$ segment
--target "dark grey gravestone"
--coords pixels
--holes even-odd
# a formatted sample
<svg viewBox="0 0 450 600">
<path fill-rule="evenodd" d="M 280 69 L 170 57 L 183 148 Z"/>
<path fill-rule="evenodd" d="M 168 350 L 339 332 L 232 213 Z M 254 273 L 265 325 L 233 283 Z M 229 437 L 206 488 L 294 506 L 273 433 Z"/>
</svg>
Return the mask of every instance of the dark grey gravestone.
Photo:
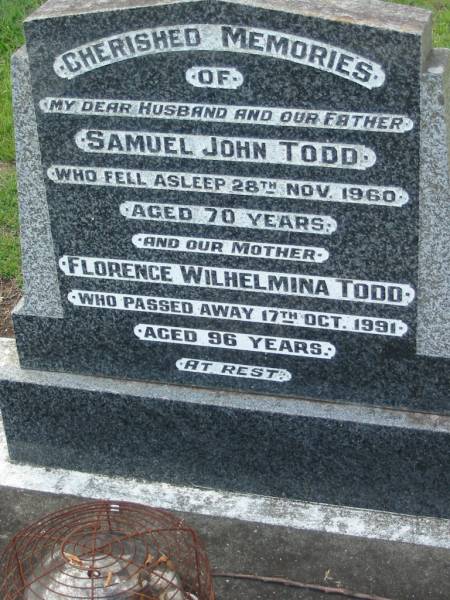
<svg viewBox="0 0 450 600">
<path fill-rule="evenodd" d="M 432 486 L 435 504 L 422 494 L 413 505 L 404 500 L 405 488 L 419 489 L 416 478 L 425 469 L 418 454 L 402 465 L 388 448 L 408 429 L 406 449 L 425 443 L 434 477 L 447 485 L 443 458 L 449 443 L 432 427 L 389 429 L 391 408 L 449 414 L 448 226 L 449 52 L 431 50 L 431 13 L 377 1 L 233 2 L 211 1 L 154 3 L 149 0 L 49 1 L 26 22 L 27 52 L 17 54 L 14 63 L 18 145 L 21 156 L 31 129 L 36 147 L 30 162 L 22 160 L 22 223 L 34 224 L 24 242 L 24 259 L 36 248 L 35 272 L 50 284 L 30 288 L 14 319 L 21 368 L 190 386 L 169 388 L 167 398 L 179 397 L 179 408 L 145 382 L 153 402 L 142 404 L 128 391 L 117 406 L 122 416 L 115 425 L 81 442 L 91 460 L 59 462 L 81 468 L 112 471 L 100 448 L 118 444 L 123 460 L 117 471 L 161 478 L 160 469 L 131 467 L 135 449 L 127 432 L 119 444 L 121 418 L 135 422 L 137 446 L 149 444 L 148 422 L 180 408 L 171 425 L 183 437 L 200 434 L 188 468 L 168 473 L 172 453 L 160 465 L 167 479 L 278 494 L 317 500 L 442 515 L 447 495 Z M 54 376 L 48 392 L 15 376 L 3 378 L 10 399 L 3 406 L 12 457 L 55 465 L 48 444 L 27 443 L 30 422 L 41 421 L 40 439 L 47 438 L 63 457 L 81 428 L 70 418 L 56 417 L 65 433 L 54 437 L 55 397 L 77 406 L 93 424 L 104 422 L 104 407 L 112 405 L 102 378 L 91 394 L 83 384 L 75 395 L 64 375 Z M 276 417 L 245 421 L 234 439 L 229 424 L 240 420 L 251 392 L 270 395 L 275 408 L 283 396 L 344 404 L 348 412 L 348 428 L 332 417 L 298 414 L 273 429 Z M 287 441 L 282 453 L 267 466 L 276 476 L 265 489 L 250 476 L 251 465 L 231 461 L 226 444 L 254 453 L 257 472 L 279 437 Z M 314 485 L 315 473 L 324 472 L 330 452 L 346 457 L 339 472 L 358 473 L 339 496 Z M 210 414 L 201 428 L 202 411 L 184 400 L 197 393 L 191 386 L 236 391 L 224 397 L 224 417 Z M 386 487 L 387 501 L 369 492 L 367 482 L 387 468 L 390 453 L 393 471 L 406 471 L 396 493 Z M 377 433 L 361 432 L 359 405 L 379 405 Z M 314 447 L 318 462 L 306 458 L 281 476 L 280 463 L 305 451 L 309 458 Z M 208 456 L 222 426 L 225 434 L 208 466 L 200 460 L 202 443 Z M 389 439 L 369 470 L 371 447 Z M 182 452 L 168 430 L 157 445 L 174 444 L 171 452 Z M 216 467 L 225 462 L 235 465 L 221 483 Z M 360 440 L 361 460 L 354 456 L 355 440 Z M 36 178 L 27 188 L 29 163 Z M 25 261 L 32 282 L 32 260 Z M 20 93 L 28 84 L 32 97 Z M 30 408 L 38 402 L 39 416 Z"/>
<path fill-rule="evenodd" d="M 50 346 L 42 343 L 42 332 L 50 323 L 28 311 L 15 317 L 22 366 L 287 395 L 428 407 L 443 404 L 447 382 L 438 359 L 421 359 L 417 353 L 417 319 L 420 163 L 420 77 L 424 58 L 429 50 L 429 14 L 419 11 L 406 21 L 403 9 L 383 6 L 391 18 L 389 27 L 381 27 L 377 16 L 355 12 L 356 23 L 339 16 L 335 8 L 313 3 L 288 11 L 285 6 L 218 2 L 118 5 L 111 3 L 49 3 L 26 22 L 27 44 L 46 192 L 64 317 L 51 321 Z M 421 380 L 433 388 L 426 398 L 416 392 Z"/>
</svg>

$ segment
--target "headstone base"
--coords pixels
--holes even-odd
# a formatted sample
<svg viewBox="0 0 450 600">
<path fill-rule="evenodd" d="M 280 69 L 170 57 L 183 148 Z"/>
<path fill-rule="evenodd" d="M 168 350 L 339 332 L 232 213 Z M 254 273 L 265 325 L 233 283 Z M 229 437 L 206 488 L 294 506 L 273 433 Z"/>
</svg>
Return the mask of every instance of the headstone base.
<svg viewBox="0 0 450 600">
<path fill-rule="evenodd" d="M 11 460 L 38 465 L 131 477 L 183 485 L 197 486 L 395 512 L 442 517 L 450 517 L 450 472 L 447 465 L 450 452 L 450 417 L 377 408 L 205 390 L 89 376 L 20 369 L 14 340 L 0 339 L 0 402 Z"/>
<path fill-rule="evenodd" d="M 155 380 L 168 385 L 208 387 L 252 394 L 298 398 L 314 398 L 321 402 L 341 402 L 389 407 L 393 409 L 450 415 L 449 402 L 450 374 L 446 358 L 402 354 L 399 346 L 393 343 L 389 356 L 381 354 L 370 365 L 369 370 L 362 356 L 355 356 L 342 371 L 332 368 L 328 371 L 311 373 L 309 365 L 296 366 L 301 382 L 288 381 L 281 384 L 266 378 L 248 378 L 188 370 L 175 369 L 174 357 L 167 355 L 163 344 L 158 344 L 158 354 L 150 353 L 148 346 L 137 343 L 126 345 L 113 344 L 110 340 L 119 335 L 124 340 L 133 324 L 133 316 L 126 325 L 106 315 L 98 327 L 89 327 L 81 317 L 68 315 L 64 318 L 37 315 L 23 306 L 21 302 L 12 313 L 20 365 L 26 369 L 65 372 L 97 377 L 109 377 L 146 382 Z M 207 350 L 184 346 L 177 356 L 200 361 L 217 360 L 216 353 L 212 359 Z M 244 364 L 273 366 L 271 361 L 266 362 L 267 355 L 263 355 Z M 351 380 L 358 373 L 357 382 Z M 229 362 L 232 367 L 238 366 L 233 362 Z"/>
</svg>

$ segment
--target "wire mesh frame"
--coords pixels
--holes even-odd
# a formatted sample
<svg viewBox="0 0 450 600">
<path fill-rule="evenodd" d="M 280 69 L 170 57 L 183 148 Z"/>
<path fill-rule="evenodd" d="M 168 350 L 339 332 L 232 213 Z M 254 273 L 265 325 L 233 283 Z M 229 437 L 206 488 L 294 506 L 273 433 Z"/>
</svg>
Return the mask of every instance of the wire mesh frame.
<svg viewBox="0 0 450 600">
<path fill-rule="evenodd" d="M 99 501 L 82 504 L 49 514 L 16 534 L 0 557 L 0 599 L 5 600 L 48 600 L 55 598 L 92 600 L 100 598 L 146 600 L 215 600 L 209 562 L 204 547 L 195 531 L 169 512 L 132 503 Z"/>
</svg>

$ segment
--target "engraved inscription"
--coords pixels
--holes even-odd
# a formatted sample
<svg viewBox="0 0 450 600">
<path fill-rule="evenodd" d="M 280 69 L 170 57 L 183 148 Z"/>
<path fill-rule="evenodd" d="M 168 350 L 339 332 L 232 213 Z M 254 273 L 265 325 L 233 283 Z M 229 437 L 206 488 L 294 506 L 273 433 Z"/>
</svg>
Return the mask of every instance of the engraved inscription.
<svg viewBox="0 0 450 600">
<path fill-rule="evenodd" d="M 412 130 L 414 126 L 413 120 L 404 115 L 381 113 L 365 113 L 325 110 L 290 109 L 275 107 L 227 105 L 180 102 L 165 102 L 154 100 L 140 101 L 134 100 L 96 99 L 65 97 L 47 97 L 40 101 L 40 107 L 43 112 L 53 114 L 61 114 L 111 116 L 172 120 L 191 120 L 195 121 L 243 124 L 251 124 L 294 127 L 376 132 L 381 133 L 404 133 Z"/>
<path fill-rule="evenodd" d="M 68 132 L 63 153 L 50 152 L 44 161 L 53 216 L 59 211 L 83 212 L 86 237 L 75 244 L 71 238 L 58 240 L 58 262 L 68 314 L 99 320 L 111 331 L 116 327 L 140 357 L 146 356 L 164 380 L 191 381 L 200 373 L 207 385 L 220 385 L 221 378 L 235 378 L 252 389 L 270 390 L 271 381 L 283 393 L 290 393 L 310 375 L 314 378 L 329 377 L 335 368 L 342 382 L 363 354 L 377 366 L 398 347 L 414 352 L 416 278 L 412 247 L 418 199 L 418 183 L 407 170 L 407 161 L 414 163 L 420 125 L 420 111 L 403 88 L 395 87 L 404 75 L 360 36 L 335 35 L 333 26 L 309 28 L 313 20 L 265 22 L 259 11 L 258 26 L 247 17 L 232 23 L 192 23 L 152 19 L 107 29 L 98 39 L 59 45 L 51 57 L 53 85 L 41 88 L 38 118 Z M 404 227 L 406 244 L 397 246 L 395 233 Z M 80 77 L 80 86 L 65 82 Z"/>
<path fill-rule="evenodd" d="M 224 175 L 184 172 L 156 171 L 63 165 L 52 165 L 46 173 L 52 181 L 59 184 L 123 187 L 188 192 L 280 198 L 300 200 L 400 207 L 409 202 L 409 196 L 405 189 L 393 186 L 385 186 L 335 183 L 331 182 L 241 177 L 237 175 Z"/>
<path fill-rule="evenodd" d="M 333 218 L 323 215 L 269 211 L 256 211 L 226 207 L 219 208 L 190 205 L 176 205 L 138 202 L 126 202 L 120 205 L 120 213 L 128 219 L 150 221 L 167 221 L 177 223 L 189 223 L 199 225 L 208 225 L 222 227 L 232 227 L 268 230 L 305 232 L 310 234 L 329 235 L 335 232 L 337 228 L 337 223 Z"/>
<path fill-rule="evenodd" d="M 226 240 L 203 238 L 192 238 L 181 236 L 167 236 L 148 234 L 135 234 L 132 239 L 133 244 L 138 248 L 152 250 L 165 250 L 171 252 L 180 252 L 214 254 L 242 257 L 257 257 L 293 261 L 320 263 L 325 262 L 329 257 L 329 253 L 325 248 L 263 243 L 238 240 Z"/>
<path fill-rule="evenodd" d="M 236 68 L 208 67 L 195 66 L 187 70 L 185 75 L 186 81 L 195 87 L 219 89 L 237 89 L 244 83 L 244 77 Z"/>
<path fill-rule="evenodd" d="M 318 341 L 253 335 L 240 333 L 187 328 L 162 325 L 146 324 L 138 324 L 134 330 L 136 336 L 143 341 L 160 342 L 172 344 L 192 345 L 213 348 L 221 348 L 270 354 L 280 354 L 311 358 L 330 359 L 335 355 L 337 349 L 331 344 Z"/>
<path fill-rule="evenodd" d="M 94 41 L 72 49 L 58 56 L 54 63 L 54 71 L 59 77 L 71 79 L 85 73 L 104 66 L 142 56 L 173 52 L 183 52 L 197 50 L 218 51 L 251 54 L 288 61 L 317 69 L 351 81 L 356 84 L 370 89 L 383 86 L 385 79 L 385 73 L 381 66 L 373 61 L 345 49 L 305 37 L 296 36 L 287 33 L 257 28 L 210 24 L 197 24 L 129 31 Z"/>
<path fill-rule="evenodd" d="M 86 152 L 106 154 L 121 154 L 218 161 L 254 162 L 276 164 L 283 164 L 363 170 L 368 169 L 376 163 L 376 154 L 372 149 L 361 145 L 330 144 L 307 141 L 277 140 L 258 138 L 246 138 L 194 135 L 166 134 L 159 132 L 142 132 L 110 130 L 80 130 L 75 138 L 77 146 Z"/>
<path fill-rule="evenodd" d="M 406 306 L 414 300 L 415 294 L 410 285 L 386 282 L 382 282 L 336 277 L 322 277 L 314 275 L 303 275 L 216 267 L 212 268 L 198 265 L 162 263 L 93 257 L 71 256 L 63 256 L 59 262 L 60 269 L 68 276 L 141 282 L 180 286 L 190 286 L 228 290 L 252 291 L 258 293 L 262 293 L 326 299 L 391 305 L 396 306 Z"/>
<path fill-rule="evenodd" d="M 216 375 L 232 377 L 255 379 L 260 379 L 273 382 L 286 382 L 292 380 L 292 375 L 288 370 L 260 366 L 231 363 L 226 363 L 215 361 L 209 361 L 187 358 L 181 358 L 176 363 L 177 370 L 191 372 L 207 375 Z"/>
<path fill-rule="evenodd" d="M 197 317 L 222 319 L 236 321 L 329 330 L 353 333 L 358 333 L 401 337 L 407 333 L 408 327 L 403 321 L 396 319 L 377 318 L 360 315 L 299 310 L 298 309 L 201 301 L 184 298 L 147 296 L 143 295 L 109 293 L 105 292 L 73 289 L 68 295 L 68 299 L 74 306 L 92 308 L 144 312 L 175 316 L 179 315 Z"/>
</svg>

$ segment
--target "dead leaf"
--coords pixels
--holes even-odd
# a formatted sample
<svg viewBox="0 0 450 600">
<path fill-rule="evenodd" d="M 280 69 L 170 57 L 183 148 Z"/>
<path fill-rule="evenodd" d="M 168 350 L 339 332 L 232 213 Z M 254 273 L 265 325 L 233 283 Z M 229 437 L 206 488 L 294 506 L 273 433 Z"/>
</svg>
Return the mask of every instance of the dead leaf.
<svg viewBox="0 0 450 600">
<path fill-rule="evenodd" d="M 143 588 L 146 583 L 147 580 L 142 571 L 140 571 L 138 577 L 138 583 L 141 588 Z"/>
<path fill-rule="evenodd" d="M 144 563 L 146 567 L 153 563 L 155 559 L 153 555 L 150 553 L 148 553 L 147 557 Z"/>
<path fill-rule="evenodd" d="M 78 566 L 82 566 L 83 564 L 82 560 L 77 556 L 69 553 L 64 553 L 65 558 L 68 559 L 71 564 L 74 564 Z"/>
<path fill-rule="evenodd" d="M 110 586 L 112 582 L 113 578 L 113 573 L 111 570 L 108 574 L 104 583 L 104 588 L 106 588 Z"/>
</svg>

